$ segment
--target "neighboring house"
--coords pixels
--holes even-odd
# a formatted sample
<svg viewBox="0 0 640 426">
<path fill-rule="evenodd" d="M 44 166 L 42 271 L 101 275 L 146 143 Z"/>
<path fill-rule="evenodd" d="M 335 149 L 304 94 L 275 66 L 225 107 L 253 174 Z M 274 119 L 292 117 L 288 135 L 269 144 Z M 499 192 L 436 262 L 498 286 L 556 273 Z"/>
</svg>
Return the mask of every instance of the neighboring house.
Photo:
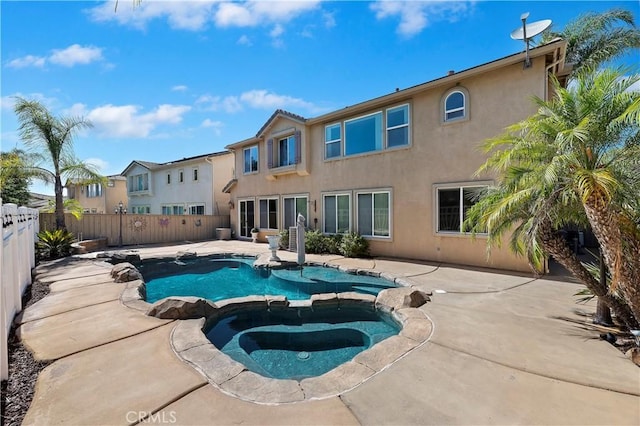
<svg viewBox="0 0 640 426">
<path fill-rule="evenodd" d="M 29 193 L 30 197 L 29 202 L 26 207 L 37 209 L 42 212 L 43 211 L 47 211 L 52 208 L 52 206 L 55 202 L 55 196 L 36 193 L 31 192 Z"/>
<path fill-rule="evenodd" d="M 114 213 L 115 209 L 121 201 L 126 201 L 127 194 L 126 189 L 126 177 L 119 175 L 111 175 L 106 177 L 106 184 L 96 183 L 86 183 L 76 180 L 68 180 L 65 186 L 67 189 L 67 198 L 72 199 L 76 199 L 82 207 L 85 214 L 105 214 Z"/>
<path fill-rule="evenodd" d="M 399 257 L 477 266 L 487 266 L 513 270 L 529 270 L 526 261 L 515 257 L 507 248 L 494 248 L 488 260 L 486 249 L 486 237 L 479 235 L 474 239 L 462 229 L 466 211 L 473 203 L 472 195 L 493 182 L 492 176 L 475 176 L 474 173 L 487 157 L 478 149 L 483 140 L 500 135 L 507 126 L 527 117 L 536 111 L 531 99 L 533 95 L 548 99 L 551 73 L 565 79 L 564 60 L 566 42 L 559 39 L 529 51 L 533 66 L 524 68 L 525 52 L 512 55 L 428 82 L 309 119 L 280 110 L 275 112 L 254 137 L 227 146 L 235 155 L 235 177 L 225 188 L 231 195 L 231 226 L 239 238 L 249 238 L 251 228 L 258 227 L 263 237 L 294 225 L 298 213 L 305 215 L 308 227 L 330 234 L 354 231 L 368 238 L 372 255 Z"/>
<path fill-rule="evenodd" d="M 143 161 L 134 161 L 129 164 L 122 174 L 126 176 L 128 201 L 127 206 L 129 213 L 137 214 L 190 215 L 229 215 L 229 195 L 221 190 L 233 175 L 233 155 L 228 151 L 214 153 L 187 158 L 160 164 Z"/>
</svg>

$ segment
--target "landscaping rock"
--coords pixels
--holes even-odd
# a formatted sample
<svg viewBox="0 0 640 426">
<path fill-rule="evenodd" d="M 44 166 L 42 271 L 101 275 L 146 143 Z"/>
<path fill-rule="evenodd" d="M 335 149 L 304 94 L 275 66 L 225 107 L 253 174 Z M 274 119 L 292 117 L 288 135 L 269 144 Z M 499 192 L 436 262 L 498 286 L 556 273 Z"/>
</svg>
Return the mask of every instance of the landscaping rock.
<svg viewBox="0 0 640 426">
<path fill-rule="evenodd" d="M 153 304 L 151 308 L 148 310 L 147 315 L 162 319 L 179 319 L 184 320 L 205 317 L 213 310 L 215 309 L 212 303 L 204 299 L 193 297 L 172 297 L 162 299 Z"/>
<path fill-rule="evenodd" d="M 338 308 L 340 302 L 337 293 L 323 293 L 321 294 L 314 294 L 310 297 L 311 305 L 312 309 L 325 308 Z"/>
<path fill-rule="evenodd" d="M 126 268 L 117 273 L 114 278 L 115 282 L 120 283 L 124 282 L 128 282 L 136 280 L 143 280 L 142 274 L 133 266 L 130 268 Z"/>
<path fill-rule="evenodd" d="M 249 310 L 259 308 L 267 309 L 267 299 L 263 296 L 253 295 L 255 296 L 250 296 L 227 299 L 213 303 L 213 307 L 217 310 L 217 314 L 221 317 L 230 315 L 238 311 Z"/>
<path fill-rule="evenodd" d="M 98 258 L 104 259 L 113 265 L 128 262 L 140 262 L 140 257 L 138 253 L 131 251 L 114 251 L 108 252 L 99 253 L 95 256 Z"/>
<path fill-rule="evenodd" d="M 184 260 L 193 259 L 197 258 L 197 254 L 196 252 L 184 251 L 178 251 L 176 255 L 176 260 L 181 261 L 179 260 Z"/>
<path fill-rule="evenodd" d="M 640 366 L 640 348 L 635 347 L 630 349 L 626 352 L 626 356 L 630 359 L 632 360 L 632 362 L 639 366 Z"/>
<path fill-rule="evenodd" d="M 394 310 L 411 307 L 415 308 L 421 306 L 430 300 L 429 294 L 414 287 L 401 287 L 399 288 L 385 289 L 379 293 L 376 299 L 376 309 L 382 310 L 384 312 L 390 312 Z"/>
</svg>

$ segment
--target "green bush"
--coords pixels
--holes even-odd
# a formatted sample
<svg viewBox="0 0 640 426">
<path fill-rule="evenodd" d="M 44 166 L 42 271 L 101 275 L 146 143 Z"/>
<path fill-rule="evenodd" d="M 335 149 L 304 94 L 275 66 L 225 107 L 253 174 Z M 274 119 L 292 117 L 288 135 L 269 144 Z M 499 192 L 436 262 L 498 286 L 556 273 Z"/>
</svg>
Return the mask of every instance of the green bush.
<svg viewBox="0 0 640 426">
<path fill-rule="evenodd" d="M 328 253 L 327 248 L 327 238 L 318 230 L 307 230 L 305 233 L 305 252 L 312 254 L 321 254 Z"/>
<path fill-rule="evenodd" d="M 354 231 L 343 236 L 339 246 L 339 250 L 342 255 L 346 257 L 364 257 L 368 256 L 369 250 L 369 244 L 367 240 Z"/>
<path fill-rule="evenodd" d="M 287 250 L 288 250 L 289 246 L 289 233 L 288 229 L 285 229 L 279 232 L 280 239 L 279 244 L 280 249 Z"/>
<path fill-rule="evenodd" d="M 46 230 L 38 233 L 38 237 L 39 241 L 36 244 L 36 252 L 38 258 L 47 260 L 52 259 L 56 259 L 61 257 L 65 257 L 71 254 L 71 245 L 74 240 L 73 234 L 63 229 L 57 229 L 59 230 L 50 231 Z"/>
<path fill-rule="evenodd" d="M 340 251 L 340 246 L 342 241 L 343 235 L 344 234 L 334 234 L 336 235 L 327 236 L 326 239 L 326 243 L 327 253 L 330 254 L 341 254 Z"/>
</svg>

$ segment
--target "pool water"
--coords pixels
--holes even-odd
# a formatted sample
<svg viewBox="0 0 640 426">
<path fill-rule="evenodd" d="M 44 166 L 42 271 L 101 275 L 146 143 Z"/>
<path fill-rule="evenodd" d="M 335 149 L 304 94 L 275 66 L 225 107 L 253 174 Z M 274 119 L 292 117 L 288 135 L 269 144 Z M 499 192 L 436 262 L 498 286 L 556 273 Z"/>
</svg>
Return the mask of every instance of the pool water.
<svg viewBox="0 0 640 426">
<path fill-rule="evenodd" d="M 193 262 L 168 262 L 143 265 L 138 268 L 145 279 L 147 301 L 153 303 L 163 298 L 173 296 L 194 296 L 214 301 L 251 295 L 284 295 L 290 300 L 308 299 L 312 294 L 354 291 L 376 295 L 383 289 L 395 287 L 394 283 L 381 278 L 363 275 L 348 274 L 333 268 L 306 266 L 302 269 L 277 269 L 253 268 L 251 259 L 200 259 Z"/>
<path fill-rule="evenodd" d="M 286 309 L 278 311 L 248 311 L 219 320 L 206 334 L 208 339 L 220 350 L 252 371 L 268 378 L 301 380 L 305 378 L 321 375 L 350 360 L 359 353 L 387 338 L 399 333 L 399 326 L 393 321 L 370 310 L 348 308 L 338 310 L 334 309 L 306 310 Z"/>
</svg>

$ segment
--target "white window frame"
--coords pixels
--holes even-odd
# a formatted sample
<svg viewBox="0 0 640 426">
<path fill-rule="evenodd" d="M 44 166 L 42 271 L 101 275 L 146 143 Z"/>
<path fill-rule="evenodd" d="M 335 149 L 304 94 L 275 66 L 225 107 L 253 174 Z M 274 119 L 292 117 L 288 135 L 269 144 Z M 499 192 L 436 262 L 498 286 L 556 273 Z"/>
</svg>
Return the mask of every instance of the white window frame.
<svg viewBox="0 0 640 426">
<path fill-rule="evenodd" d="M 343 157 L 343 142 L 342 144 L 343 136 L 343 129 L 342 122 L 330 124 L 325 126 L 325 131 L 324 135 L 325 143 L 324 158 L 327 160 Z M 340 149 L 339 150 L 339 154 L 335 156 L 330 156 L 332 157 L 327 156 L 327 149 L 328 145 L 335 143 L 339 144 Z M 333 127 L 338 127 L 340 131 L 340 134 L 338 139 L 327 140 L 327 131 L 331 128 L 335 128 Z"/>
<path fill-rule="evenodd" d="M 280 213 L 278 211 L 279 207 L 280 209 L 279 197 L 275 196 L 270 197 L 261 197 L 257 199 L 257 213 L 258 218 L 256 227 L 260 229 L 273 230 L 279 230 Z M 270 220 L 271 217 L 269 209 L 269 201 L 275 201 L 275 206 L 276 210 L 275 215 L 276 227 L 271 227 Z M 266 201 L 267 207 L 267 223 L 268 227 L 263 227 L 262 220 L 262 207 L 261 205 L 262 201 Z"/>
<path fill-rule="evenodd" d="M 184 169 L 179 169 L 178 172 L 178 181 L 179 183 L 183 183 L 185 182 L 184 173 Z"/>
<path fill-rule="evenodd" d="M 336 197 L 336 209 L 335 213 L 336 227 L 336 232 L 338 229 L 338 220 L 337 197 L 342 196 L 347 196 L 349 201 L 348 203 L 349 207 L 349 212 L 348 217 L 349 223 L 347 232 L 351 232 L 353 228 L 353 213 L 352 192 L 329 192 L 322 194 L 322 215 L 323 219 L 322 226 L 322 233 L 330 235 L 334 235 L 339 232 L 334 233 L 326 231 L 326 213 L 325 209 L 327 197 Z"/>
<path fill-rule="evenodd" d="M 464 189 L 479 188 L 486 188 L 492 185 L 493 181 L 478 181 L 476 182 L 463 182 L 438 184 L 434 185 L 434 191 L 433 198 L 435 202 L 433 203 L 434 209 L 434 229 L 436 234 L 443 235 L 459 236 L 464 235 L 470 235 L 470 232 L 463 232 L 464 216 Z M 459 222 L 460 226 L 458 231 L 446 230 L 440 230 L 440 190 L 453 190 L 456 189 L 459 191 Z M 488 235 L 485 233 L 476 233 L 476 235 Z"/>
<path fill-rule="evenodd" d="M 243 165 L 243 174 L 254 174 L 259 172 L 259 149 L 257 144 L 244 148 L 243 151 L 243 155 L 242 159 Z M 246 168 L 245 157 L 245 152 L 249 150 L 249 158 L 251 161 L 251 150 L 255 148 L 256 155 L 256 159 L 255 170 L 252 170 L 253 168 L 251 163 L 248 172 Z"/>
<path fill-rule="evenodd" d="M 149 173 L 141 173 L 129 176 L 129 181 L 130 185 L 128 187 L 128 193 L 137 193 L 148 192 L 150 187 L 149 182 Z M 138 185 L 140 179 L 142 179 L 142 189 L 138 189 L 140 185 Z M 145 185 L 145 179 L 146 181 L 146 188 Z"/>
<path fill-rule="evenodd" d="M 194 167 L 192 170 L 192 180 L 193 182 L 197 182 L 199 178 L 199 169 L 198 167 Z"/>
<path fill-rule="evenodd" d="M 205 204 L 201 204 L 194 204 L 188 205 L 187 211 L 188 215 L 205 215 L 206 213 L 206 208 Z M 198 207 L 202 207 L 202 214 L 192 212 L 192 209 L 196 208 L 200 208 Z"/>
<path fill-rule="evenodd" d="M 393 218 L 393 196 L 391 188 L 378 188 L 380 189 L 361 190 L 355 191 L 354 197 L 355 201 L 354 216 L 356 219 L 356 230 L 359 234 L 359 222 L 358 224 L 359 216 L 359 195 L 366 194 L 371 194 L 372 198 L 372 216 L 371 220 L 372 226 L 372 231 L 373 235 L 360 234 L 365 238 L 369 239 L 392 240 Z M 389 204 L 388 209 L 388 235 L 375 235 L 375 194 L 380 194 L 384 193 L 388 194 L 388 200 Z"/>
<path fill-rule="evenodd" d="M 296 210 L 294 216 L 294 225 L 289 225 L 294 227 L 297 220 L 297 216 L 299 212 L 297 209 L 297 200 L 302 198 L 306 199 L 306 208 L 307 212 L 305 219 L 305 225 L 308 229 L 310 227 L 309 212 L 310 207 L 309 202 L 309 194 L 288 194 L 282 196 L 282 202 L 281 204 L 282 208 L 281 219 L 282 219 L 281 223 L 284 229 L 286 225 L 285 215 L 286 213 L 285 203 L 287 199 L 294 199 L 294 207 Z"/>
<path fill-rule="evenodd" d="M 409 103 L 404 103 L 406 104 L 397 105 L 386 109 L 384 117 L 385 121 L 385 145 L 387 149 L 396 149 L 406 147 L 411 145 L 411 109 Z M 402 108 L 406 108 L 407 120 L 405 124 L 389 127 L 388 124 L 388 115 L 390 111 L 399 109 Z M 404 128 L 405 126 L 407 129 L 407 139 L 405 144 L 394 146 L 389 146 L 389 131 Z"/>
<path fill-rule="evenodd" d="M 287 136 L 281 137 L 274 139 L 277 143 L 275 147 L 272 147 L 274 158 L 274 163 L 273 168 L 292 166 L 296 164 L 296 156 L 297 158 L 296 149 L 296 142 L 295 133 Z M 283 159 L 281 156 L 281 151 L 280 147 L 283 142 L 286 144 L 286 148 L 287 152 L 286 160 L 283 164 Z M 293 153 L 293 159 L 291 157 Z"/>
<path fill-rule="evenodd" d="M 385 147 L 385 134 L 383 130 L 385 126 L 384 119 L 385 121 L 385 116 L 382 110 L 380 110 L 367 114 L 366 114 L 346 120 L 345 119 L 343 124 L 344 132 L 343 136 L 344 142 L 343 153 L 345 157 L 348 157 L 362 155 L 366 155 L 379 152 L 384 151 Z M 347 127 L 348 123 L 364 119 L 370 117 L 377 116 L 375 115 L 380 115 L 380 129 L 376 129 L 379 131 L 380 143 L 380 148 L 372 150 L 350 154 L 347 154 L 347 147 L 348 143 L 347 134 Z"/>
<path fill-rule="evenodd" d="M 167 180 L 166 178 L 166 183 L 167 185 L 171 185 L 171 172 L 168 172 L 166 176 Z"/>
<path fill-rule="evenodd" d="M 442 116 L 442 120 L 445 124 L 463 121 L 467 121 L 469 118 L 469 94 L 465 87 L 459 86 L 450 89 L 443 95 L 441 106 Z M 463 106 L 455 108 L 448 110 L 446 105 L 448 98 L 456 93 L 460 93 L 463 97 Z M 447 118 L 448 114 L 454 113 L 459 111 L 463 111 L 463 115 L 459 117 Z"/>
<path fill-rule="evenodd" d="M 150 214 L 151 209 L 149 205 L 141 205 L 139 206 L 132 206 L 131 209 L 131 214 Z"/>
<path fill-rule="evenodd" d="M 185 213 L 184 205 L 182 204 L 165 204 L 161 205 L 161 210 L 163 215 L 184 215 Z M 164 210 L 168 208 L 168 213 Z M 182 212 L 179 211 L 182 210 Z"/>
<path fill-rule="evenodd" d="M 98 198 L 102 197 L 103 193 L 103 189 L 101 184 L 99 183 L 91 183 L 93 184 L 89 184 L 85 185 L 85 197 L 88 198 Z"/>
</svg>

